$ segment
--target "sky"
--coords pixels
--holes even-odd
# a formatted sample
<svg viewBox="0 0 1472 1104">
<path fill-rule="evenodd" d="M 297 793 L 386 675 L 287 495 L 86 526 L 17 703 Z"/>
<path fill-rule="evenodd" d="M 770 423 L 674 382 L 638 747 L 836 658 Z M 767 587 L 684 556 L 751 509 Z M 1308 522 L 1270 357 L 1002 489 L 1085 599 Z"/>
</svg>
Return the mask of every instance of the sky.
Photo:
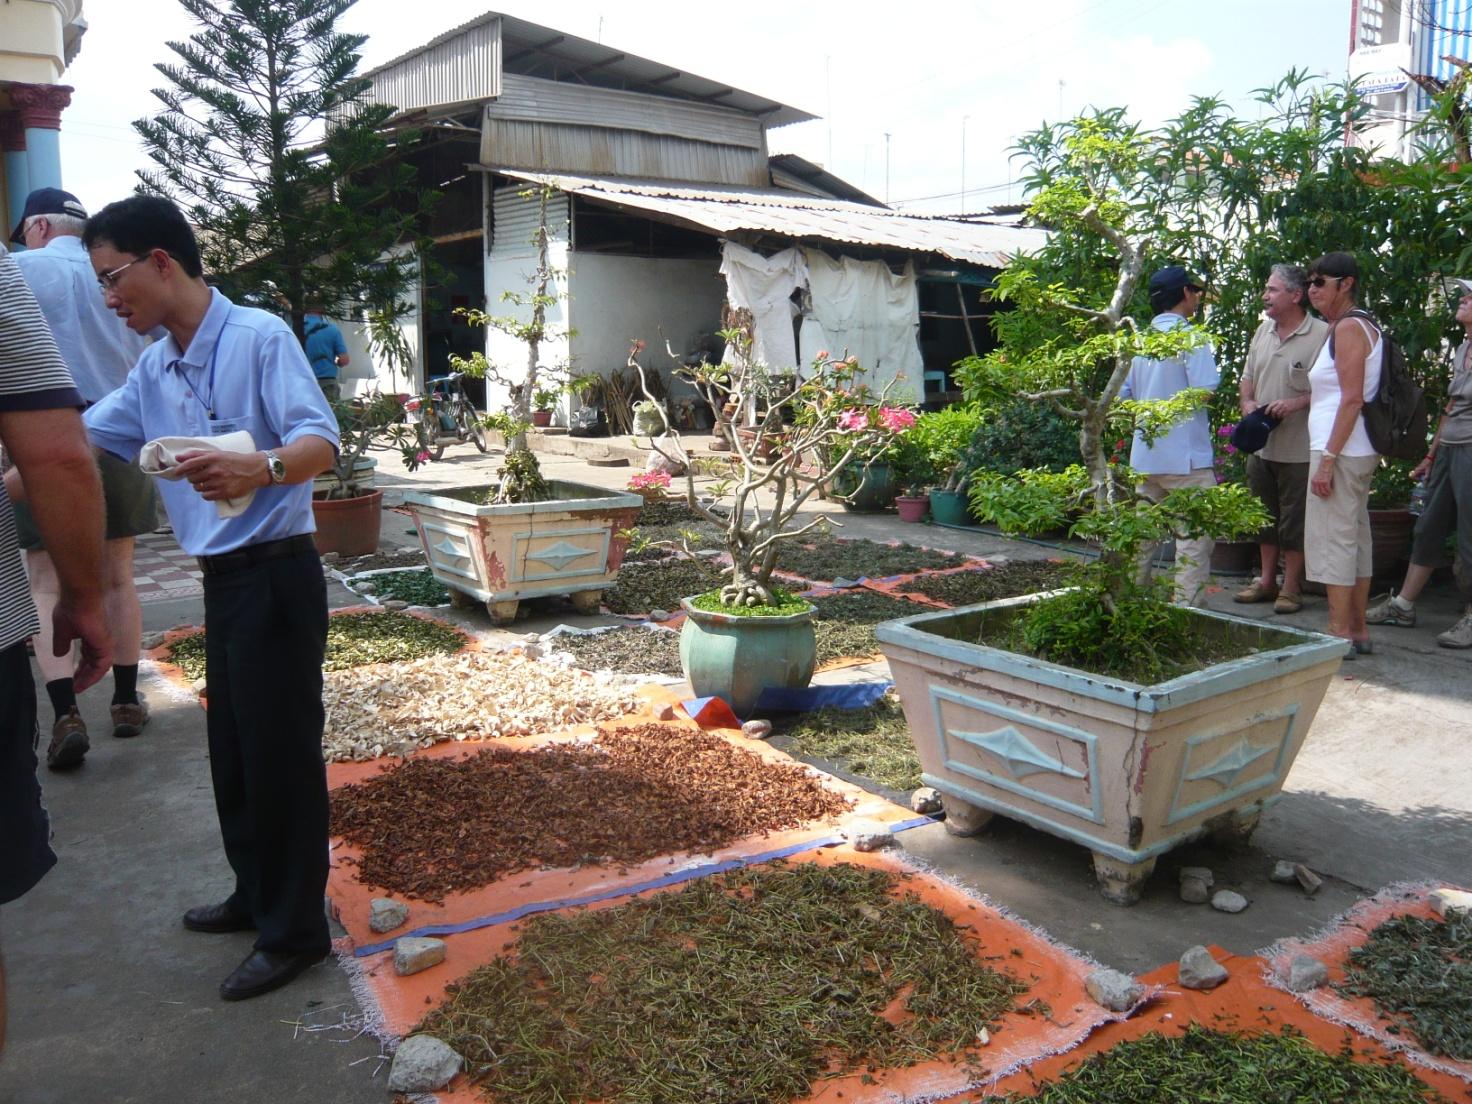
<svg viewBox="0 0 1472 1104">
<path fill-rule="evenodd" d="M 742 5 L 693 4 L 686 0 L 570 0 L 554 5 L 506 1 L 498 10 L 784 102 L 823 118 L 770 131 L 769 151 L 801 154 L 891 205 L 919 213 L 957 213 L 970 211 L 1023 198 L 1008 151 L 1019 136 L 1041 124 L 1094 107 L 1124 106 L 1145 125 L 1158 124 L 1188 106 L 1193 96 L 1220 95 L 1246 116 L 1258 113 L 1251 93 L 1296 67 L 1339 81 L 1345 74 L 1350 28 L 1350 0 L 1246 0 L 1209 4 L 1188 0 L 968 0 L 917 0 L 898 6 L 748 0 Z M 63 79 L 76 89 L 62 120 L 63 184 L 93 210 L 132 191 L 148 159 L 129 123 L 160 108 L 150 91 L 165 83 L 153 65 L 173 59 L 166 43 L 187 38 L 194 26 L 176 0 L 84 0 L 89 26 L 80 54 Z M 343 19 L 343 28 L 370 36 L 362 52 L 366 70 L 489 10 L 486 0 L 359 0 Z"/>
</svg>

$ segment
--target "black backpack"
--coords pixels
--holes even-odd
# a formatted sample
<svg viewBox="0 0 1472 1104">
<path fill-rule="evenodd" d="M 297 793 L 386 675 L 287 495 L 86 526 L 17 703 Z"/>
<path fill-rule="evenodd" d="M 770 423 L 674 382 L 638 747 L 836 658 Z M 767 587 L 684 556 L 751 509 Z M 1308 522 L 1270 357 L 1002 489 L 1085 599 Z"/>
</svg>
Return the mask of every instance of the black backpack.
<svg viewBox="0 0 1472 1104">
<path fill-rule="evenodd" d="M 1355 309 L 1342 316 L 1362 318 L 1376 328 L 1380 335 L 1382 347 L 1382 364 L 1378 392 L 1362 406 L 1362 415 L 1369 442 L 1382 457 L 1419 461 L 1425 453 L 1429 420 L 1424 391 L 1411 377 L 1402 348 L 1367 311 Z M 1332 329 L 1329 338 L 1329 353 L 1334 356 Z"/>
</svg>

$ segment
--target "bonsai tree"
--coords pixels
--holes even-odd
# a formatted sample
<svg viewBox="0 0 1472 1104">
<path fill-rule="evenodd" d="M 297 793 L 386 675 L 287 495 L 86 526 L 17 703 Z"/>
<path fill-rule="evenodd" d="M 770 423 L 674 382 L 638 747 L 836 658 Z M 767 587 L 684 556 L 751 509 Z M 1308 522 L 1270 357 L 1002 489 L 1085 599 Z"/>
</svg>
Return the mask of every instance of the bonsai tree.
<svg viewBox="0 0 1472 1104">
<path fill-rule="evenodd" d="M 411 426 L 405 423 L 403 407 L 395 396 L 378 394 L 364 400 L 339 400 L 332 405 L 338 423 L 340 443 L 338 454 L 329 473 L 333 482 L 325 497 L 335 500 L 355 498 L 370 492 L 358 480 L 357 464 L 372 450 L 398 450 L 406 468 L 412 471 L 429 459 Z"/>
<path fill-rule="evenodd" d="M 1209 401 L 1207 392 L 1187 390 L 1168 400 L 1123 402 L 1118 398 L 1135 356 L 1173 358 L 1210 338 L 1196 325 L 1160 332 L 1136 323 L 1136 292 L 1144 273 L 1168 249 L 1168 228 L 1160 227 L 1152 200 L 1152 137 L 1112 113 L 1101 113 L 1023 143 L 1031 157 L 1031 216 L 1052 231 L 1049 244 L 1035 255 L 1017 258 L 998 279 L 993 295 L 1014 306 L 997 317 L 998 349 L 963 366 L 960 375 L 972 401 L 994 401 L 1009 394 L 1047 405 L 1077 426 L 1080 463 L 1059 474 L 1030 469 L 1013 476 L 973 474 L 970 496 L 976 514 L 1011 532 L 1035 532 L 1068 524 L 1072 535 L 1094 544 L 1098 554 L 1070 592 L 1038 602 L 1019 616 L 1015 641 L 1026 651 L 1057 662 L 1153 681 L 1190 631 L 1189 613 L 1171 605 L 1162 586 L 1137 577 L 1141 548 L 1172 535 L 1248 536 L 1265 524 L 1265 511 L 1244 487 L 1182 488 L 1155 504 L 1140 497 L 1133 472 L 1109 460 L 1112 443 L 1137 429 L 1149 440 Z"/>
<path fill-rule="evenodd" d="M 826 517 L 803 521 L 799 513 L 832 479 L 894 439 L 897 429 L 865 416 L 856 418 L 850 391 L 859 369 L 856 361 L 816 358 L 805 374 L 776 374 L 756 364 L 751 356 L 752 341 L 749 315 L 744 324 L 724 331 L 729 360 L 717 368 L 701 367 L 698 372 L 712 407 L 738 404 L 741 397 L 757 400 L 765 412 L 750 436 L 731 434 L 731 474 L 710 490 L 725 512 L 715 510 L 696 492 L 695 465 L 686 465 L 684 499 L 691 510 L 721 530 L 726 551 L 731 560 L 730 581 L 711 594 L 698 597 L 697 603 L 712 608 L 788 614 L 806 605 L 772 585 L 782 547 L 826 526 Z M 682 460 L 686 451 L 673 428 L 663 443 L 655 441 L 655 448 L 672 461 Z M 761 455 L 760 445 L 767 435 L 784 432 L 782 445 Z M 793 411 L 792 425 L 782 426 L 781 409 Z M 812 460 L 825 456 L 831 461 L 820 468 Z M 642 344 L 638 341 L 630 355 L 632 364 Z"/>
</svg>

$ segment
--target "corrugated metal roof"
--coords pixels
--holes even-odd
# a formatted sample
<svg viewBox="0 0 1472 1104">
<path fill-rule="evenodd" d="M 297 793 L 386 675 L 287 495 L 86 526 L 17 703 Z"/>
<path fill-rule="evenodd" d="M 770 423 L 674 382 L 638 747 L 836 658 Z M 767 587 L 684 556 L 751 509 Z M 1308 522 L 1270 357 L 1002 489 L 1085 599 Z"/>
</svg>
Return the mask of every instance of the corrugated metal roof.
<svg viewBox="0 0 1472 1104">
<path fill-rule="evenodd" d="M 614 81 L 631 90 L 692 99 L 762 116 L 769 129 L 817 118 L 799 109 L 680 69 L 550 28 L 492 11 L 465 23 L 363 74 L 370 79 L 492 21 L 501 20 L 502 65 L 505 72 L 525 72 L 529 57 L 585 75 L 581 78 L 594 85 Z"/>
<path fill-rule="evenodd" d="M 1015 254 L 1041 247 L 1047 238 L 1044 230 L 983 224 L 906 214 L 853 202 L 822 199 L 790 191 L 711 185 L 696 187 L 674 186 L 659 181 L 533 173 L 481 165 L 481 169 L 536 183 L 543 183 L 602 202 L 640 209 L 674 218 L 720 233 L 745 231 L 930 254 L 995 269 L 1004 268 Z"/>
</svg>

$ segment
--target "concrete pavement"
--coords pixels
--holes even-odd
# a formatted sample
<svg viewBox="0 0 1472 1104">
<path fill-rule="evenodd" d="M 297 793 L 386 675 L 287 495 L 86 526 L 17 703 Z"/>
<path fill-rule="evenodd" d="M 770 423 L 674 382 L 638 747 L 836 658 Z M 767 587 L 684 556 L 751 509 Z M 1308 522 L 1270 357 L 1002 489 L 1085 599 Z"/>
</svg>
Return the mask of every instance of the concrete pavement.
<svg viewBox="0 0 1472 1104">
<path fill-rule="evenodd" d="M 236 1005 L 220 1002 L 215 986 L 249 949 L 248 935 L 208 936 L 183 931 L 178 920 L 185 907 L 220 898 L 229 888 L 209 786 L 202 711 L 145 675 L 155 720 L 136 741 L 115 741 L 106 735 L 106 692 L 89 692 L 82 707 L 95 738 L 85 767 L 73 775 L 42 774 L 61 863 L 35 891 L 0 915 L 10 986 L 10 1040 L 0 1066 L 0 1102 L 19 1104 L 118 1104 L 162 1100 L 355 1102 L 387 1099 L 378 1044 L 365 1034 L 343 971 L 329 962 L 280 992 Z M 903 835 L 905 850 L 1071 944 L 1120 969 L 1139 970 L 1172 959 L 1191 944 L 1216 942 L 1239 953 L 1312 928 L 1387 881 L 1431 877 L 1472 882 L 1472 710 L 1467 709 L 1472 653 L 1437 649 L 1434 638 L 1457 614 L 1455 597 L 1442 590 L 1425 595 L 1417 629 L 1374 629 L 1376 655 L 1344 666 L 1319 713 L 1281 801 L 1265 818 L 1250 848 L 1230 853 L 1200 845 L 1164 858 L 1141 904 L 1127 910 L 1108 905 L 1095 892 L 1087 851 L 999 819 L 981 838 L 954 840 L 938 824 Z M 1049 548 L 981 533 L 902 525 L 893 518 L 846 515 L 842 535 L 909 541 L 984 555 L 1029 558 L 1053 554 Z M 499 461 L 465 445 L 411 476 L 387 458 L 379 480 L 391 508 L 408 488 L 488 481 Z M 1177 866 L 1201 863 L 1253 900 L 1252 907 L 1235 917 L 1179 902 L 1173 890 Z M 553 477 L 621 488 L 633 470 L 593 467 L 574 457 L 548 456 L 543 467 Z M 1265 878 L 1275 856 L 1305 861 L 1326 877 L 1325 888 L 1313 899 Z M 145 604 L 146 631 L 200 622 L 203 602 L 195 596 Z M 384 514 L 384 546 L 415 544 L 408 518 L 391 510 Z M 1285 622 L 1322 628 L 1326 612 L 1320 599 Z M 1233 606 L 1230 579 L 1212 606 L 1266 618 L 1264 607 Z M 487 634 L 497 633 L 481 611 L 452 611 L 456 620 Z M 882 663 L 833 677 L 887 677 Z M 518 635 L 575 618 L 519 622 Z M 344 588 L 333 586 L 334 605 L 357 602 Z M 814 508 L 841 515 L 831 502 Z"/>
</svg>

